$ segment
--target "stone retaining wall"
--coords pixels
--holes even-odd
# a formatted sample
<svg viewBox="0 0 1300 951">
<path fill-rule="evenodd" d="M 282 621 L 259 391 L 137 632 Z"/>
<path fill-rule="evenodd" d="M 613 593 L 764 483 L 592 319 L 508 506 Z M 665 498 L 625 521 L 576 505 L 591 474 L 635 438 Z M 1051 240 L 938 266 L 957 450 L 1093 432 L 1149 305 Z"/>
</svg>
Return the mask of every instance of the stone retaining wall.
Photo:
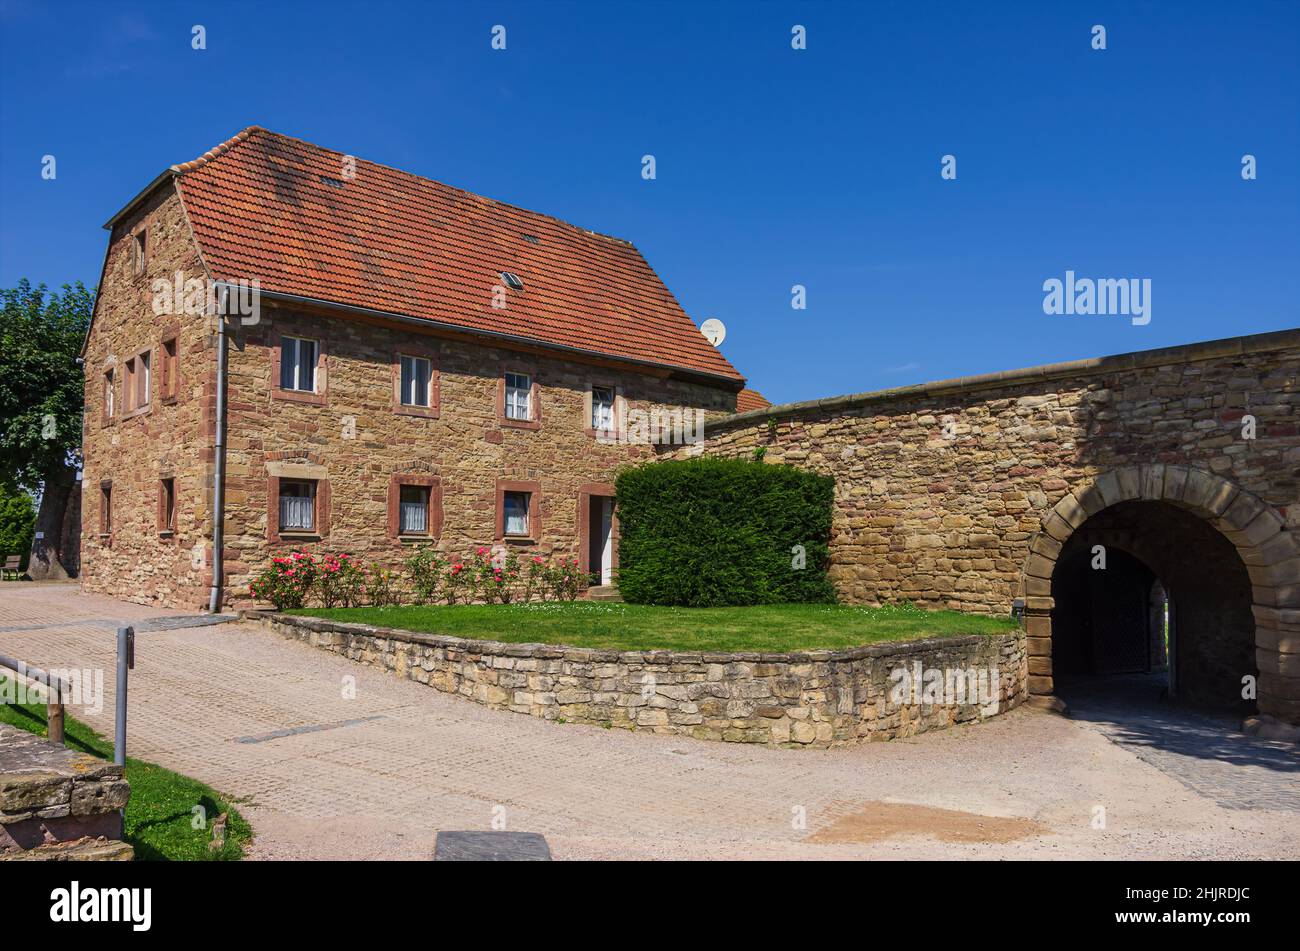
<svg viewBox="0 0 1300 951">
<path fill-rule="evenodd" d="M 122 840 L 122 811 L 128 803 L 130 790 L 121 766 L 56 744 L 7 724 L 0 724 L 0 860 L 131 860 L 134 850 Z"/>
<path fill-rule="evenodd" d="M 1024 634 L 973 635 L 784 654 L 606 650 L 472 640 L 295 616 L 248 614 L 278 633 L 494 708 L 561 722 L 575 722 L 702 739 L 786 746 L 832 747 L 869 739 L 889 739 L 985 718 L 1010 709 L 1028 698 Z M 972 670 L 982 692 L 970 690 Z M 896 699 L 895 690 L 915 686 Z"/>
</svg>

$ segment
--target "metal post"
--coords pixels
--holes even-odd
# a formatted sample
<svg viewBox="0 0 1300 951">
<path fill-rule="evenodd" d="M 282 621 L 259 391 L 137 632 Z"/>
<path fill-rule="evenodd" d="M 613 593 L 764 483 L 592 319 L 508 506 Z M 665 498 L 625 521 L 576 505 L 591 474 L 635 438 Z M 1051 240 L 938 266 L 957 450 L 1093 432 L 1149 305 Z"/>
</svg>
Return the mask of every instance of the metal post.
<svg viewBox="0 0 1300 951">
<path fill-rule="evenodd" d="M 128 670 L 134 666 L 134 627 L 126 626 L 117 628 L 117 674 L 116 678 L 114 760 L 115 765 L 125 766 L 126 750 L 126 724 L 128 681 Z"/>
</svg>

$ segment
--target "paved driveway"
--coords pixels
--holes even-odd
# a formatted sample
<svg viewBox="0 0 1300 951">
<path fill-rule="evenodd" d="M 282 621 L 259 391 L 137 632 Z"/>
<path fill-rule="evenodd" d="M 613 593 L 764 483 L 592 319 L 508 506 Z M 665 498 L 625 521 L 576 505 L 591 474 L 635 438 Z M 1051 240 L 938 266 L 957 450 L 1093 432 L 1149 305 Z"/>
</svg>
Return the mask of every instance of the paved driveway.
<svg viewBox="0 0 1300 951">
<path fill-rule="evenodd" d="M 557 858 L 1138 857 L 1293 857 L 1300 852 L 1300 822 L 1295 751 L 1222 732 L 1156 755 L 1112 740 L 1113 726 L 1022 709 L 983 724 L 893 742 L 829 751 L 754 748 L 551 723 L 481 707 L 243 624 L 150 630 L 139 634 L 129 697 L 130 753 L 192 775 L 240 800 L 257 833 L 252 855 L 258 858 L 428 858 L 438 829 L 487 829 L 502 815 L 510 829 L 545 833 Z M 0 651 L 43 666 L 103 667 L 108 694 L 102 714 L 74 713 L 111 736 L 114 629 L 119 620 L 156 622 L 169 613 L 80 594 L 74 585 L 0 584 Z M 1095 828 L 1099 806 L 1104 808 L 1105 828 Z"/>
</svg>

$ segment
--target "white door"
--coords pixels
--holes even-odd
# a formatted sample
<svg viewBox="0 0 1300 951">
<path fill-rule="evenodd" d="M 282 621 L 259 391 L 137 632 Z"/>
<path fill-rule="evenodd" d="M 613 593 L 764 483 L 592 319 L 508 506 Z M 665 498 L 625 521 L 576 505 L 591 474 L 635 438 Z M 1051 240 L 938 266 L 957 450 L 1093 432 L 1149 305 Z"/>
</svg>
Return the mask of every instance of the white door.
<svg viewBox="0 0 1300 951">
<path fill-rule="evenodd" d="M 612 524 L 613 499 L 608 497 L 600 497 L 600 547 L 601 585 L 608 585 L 612 583 L 612 557 L 613 553 Z"/>
</svg>

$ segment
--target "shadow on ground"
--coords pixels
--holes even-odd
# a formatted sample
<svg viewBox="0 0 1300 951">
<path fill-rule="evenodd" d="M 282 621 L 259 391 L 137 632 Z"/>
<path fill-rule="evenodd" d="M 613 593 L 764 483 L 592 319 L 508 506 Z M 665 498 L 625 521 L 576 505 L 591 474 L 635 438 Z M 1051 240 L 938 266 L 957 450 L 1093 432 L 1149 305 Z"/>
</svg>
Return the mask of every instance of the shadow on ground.
<svg viewBox="0 0 1300 951">
<path fill-rule="evenodd" d="M 1164 678 L 1158 675 L 1117 675 L 1105 677 L 1083 678 L 1058 683 L 1057 694 L 1067 703 L 1072 719 L 1093 724 L 1110 739 L 1191 788 L 1229 808 L 1300 810 L 1300 752 L 1294 744 L 1258 739 L 1242 733 L 1239 721 L 1233 716 L 1184 707 L 1166 698 Z"/>
</svg>

